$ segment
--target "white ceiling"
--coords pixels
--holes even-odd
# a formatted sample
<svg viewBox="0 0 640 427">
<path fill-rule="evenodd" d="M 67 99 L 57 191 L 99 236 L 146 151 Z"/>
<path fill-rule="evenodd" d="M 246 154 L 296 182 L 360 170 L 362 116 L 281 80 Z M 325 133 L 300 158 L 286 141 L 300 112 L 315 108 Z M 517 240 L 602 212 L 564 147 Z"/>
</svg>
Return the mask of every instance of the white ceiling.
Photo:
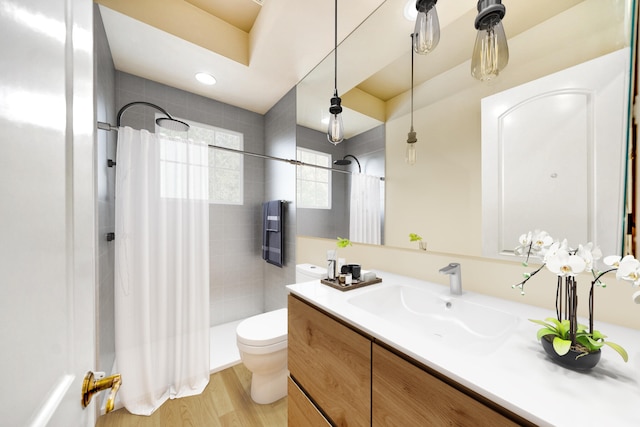
<svg viewBox="0 0 640 427">
<path fill-rule="evenodd" d="M 264 114 L 326 56 L 332 51 L 334 43 L 334 1 L 291 0 L 266 0 L 259 6 L 260 0 L 139 0 L 132 2 L 125 0 L 97 0 L 116 69 L 258 113 Z M 338 36 L 341 41 L 373 11 L 381 4 L 384 0 L 340 0 L 338 4 Z M 215 41 L 225 48 L 232 44 L 232 40 L 225 44 L 224 38 L 231 34 L 247 41 L 245 47 L 240 42 L 240 48 L 248 51 L 238 53 L 249 57 L 246 65 L 221 48 L 211 47 L 203 39 L 224 39 Z M 194 74 L 202 71 L 210 73 L 218 82 L 212 86 L 205 86 L 195 81 Z M 232 32 L 221 31 L 226 28 L 218 25 L 226 25 Z"/>
</svg>

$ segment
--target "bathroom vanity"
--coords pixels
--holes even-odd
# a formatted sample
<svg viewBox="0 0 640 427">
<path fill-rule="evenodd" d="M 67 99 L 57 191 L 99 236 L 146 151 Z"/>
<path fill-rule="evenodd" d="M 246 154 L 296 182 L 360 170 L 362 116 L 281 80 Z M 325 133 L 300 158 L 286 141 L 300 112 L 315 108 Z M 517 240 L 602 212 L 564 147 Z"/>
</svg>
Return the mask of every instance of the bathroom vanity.
<svg viewBox="0 0 640 427">
<path fill-rule="evenodd" d="M 527 317 L 542 318 L 552 315 L 549 311 L 467 292 L 460 296 L 450 296 L 448 287 L 378 271 L 383 283 L 347 292 L 342 292 L 323 285 L 318 281 L 291 285 L 288 305 L 289 425 L 330 426 L 450 425 L 469 426 L 554 425 L 640 425 L 640 414 L 633 410 L 640 400 L 640 332 L 613 325 L 598 325 L 629 351 L 630 361 L 625 364 L 615 352 L 604 350 L 601 363 L 589 373 L 572 372 L 556 365 L 548 359 L 535 337 L 537 326 L 527 321 Z M 437 326 L 421 326 L 416 315 Z M 476 335 L 474 348 L 467 348 L 471 335 Z M 398 305 L 397 298 L 404 298 L 405 308 Z M 470 329 L 464 324 L 471 320 L 474 324 Z M 572 408 L 562 413 L 558 408 Z M 452 322 L 453 316 L 463 320 Z"/>
</svg>

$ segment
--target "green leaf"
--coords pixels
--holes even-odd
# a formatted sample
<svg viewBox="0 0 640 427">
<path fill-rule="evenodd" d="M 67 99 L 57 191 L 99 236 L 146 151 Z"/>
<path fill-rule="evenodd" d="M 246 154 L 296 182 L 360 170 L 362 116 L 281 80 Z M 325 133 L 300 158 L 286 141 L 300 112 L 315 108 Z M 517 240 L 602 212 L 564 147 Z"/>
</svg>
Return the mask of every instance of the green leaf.
<svg viewBox="0 0 640 427">
<path fill-rule="evenodd" d="M 619 345 L 615 343 L 609 341 L 605 341 L 604 344 L 605 344 L 612 348 L 617 352 L 618 352 L 625 362 L 629 361 L 628 360 L 628 355 L 625 349 L 623 348 Z"/>
<path fill-rule="evenodd" d="M 564 339 L 568 337 L 570 326 L 569 320 L 565 320 L 559 321 L 557 319 L 553 318 L 547 318 L 546 320 L 551 322 L 556 325 L 557 333 L 558 336 Z"/>
<path fill-rule="evenodd" d="M 416 241 L 421 241 L 422 239 L 422 237 L 415 233 L 410 233 L 409 236 L 411 242 Z"/>
<path fill-rule="evenodd" d="M 537 339 L 539 340 L 546 335 L 550 335 L 557 336 L 557 331 L 553 329 L 547 328 L 543 328 L 537 331 Z"/>
<path fill-rule="evenodd" d="M 344 248 L 348 246 L 352 246 L 352 244 L 350 240 L 345 238 L 337 237 L 337 241 L 336 245 L 341 248 Z"/>
<path fill-rule="evenodd" d="M 556 336 L 553 341 L 553 347 L 556 353 L 561 356 L 567 354 L 569 351 L 571 346 L 571 342 L 572 341 L 563 339 L 557 336 Z"/>
<path fill-rule="evenodd" d="M 576 337 L 576 341 L 581 344 L 585 347 L 590 351 L 594 351 L 599 349 L 603 346 L 604 342 L 602 341 L 597 341 L 592 338 L 588 335 L 584 334 Z"/>
<path fill-rule="evenodd" d="M 532 322 L 548 328 L 556 330 L 555 329 L 555 327 L 549 323 L 546 322 L 541 320 L 535 319 L 527 319 Z"/>
<path fill-rule="evenodd" d="M 561 322 L 557 319 L 553 317 L 549 317 L 544 320 L 551 323 L 552 323 L 558 328 L 562 327 L 561 326 Z"/>
</svg>

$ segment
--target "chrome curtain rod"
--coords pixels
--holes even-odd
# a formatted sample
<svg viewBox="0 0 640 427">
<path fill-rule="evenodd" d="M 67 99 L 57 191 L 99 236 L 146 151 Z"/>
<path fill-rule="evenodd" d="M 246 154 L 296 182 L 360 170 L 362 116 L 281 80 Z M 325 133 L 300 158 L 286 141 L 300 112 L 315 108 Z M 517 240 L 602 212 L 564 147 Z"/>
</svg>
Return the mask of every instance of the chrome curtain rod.
<svg viewBox="0 0 640 427">
<path fill-rule="evenodd" d="M 247 151 L 240 150 L 208 144 L 209 147 L 212 148 L 260 158 L 288 163 L 297 166 L 305 166 L 317 168 L 350 175 L 354 174 L 353 172 L 317 165 L 309 164 L 298 160 L 281 158 Z M 108 123 L 98 121 L 97 124 L 98 129 L 110 131 L 118 131 L 118 127 L 112 125 Z M 382 182 L 386 179 L 383 177 L 378 177 Z"/>
</svg>

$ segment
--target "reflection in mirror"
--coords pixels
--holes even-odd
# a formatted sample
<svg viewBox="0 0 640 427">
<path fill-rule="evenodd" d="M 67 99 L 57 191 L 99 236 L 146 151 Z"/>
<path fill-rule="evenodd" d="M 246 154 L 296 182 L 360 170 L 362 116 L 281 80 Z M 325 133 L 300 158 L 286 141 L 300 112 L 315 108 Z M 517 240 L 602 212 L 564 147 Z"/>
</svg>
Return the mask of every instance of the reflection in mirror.
<svg viewBox="0 0 640 427">
<path fill-rule="evenodd" d="M 471 55 L 476 34 L 473 23 L 477 12 L 474 0 L 438 2 L 441 37 L 437 48 L 427 55 L 415 55 L 414 126 L 418 136 L 416 165 L 410 167 L 404 162 L 407 130 L 409 126 L 410 48 L 407 39 L 413 31 L 413 22 L 405 18 L 402 12 L 407 0 L 387 0 L 338 47 L 340 91 L 343 99 L 345 135 L 354 137 L 361 121 L 370 123 L 361 127 L 366 131 L 383 124 L 385 145 L 384 174 L 386 178 L 384 243 L 392 246 L 414 248 L 408 237 L 409 233 L 421 234 L 430 251 L 482 256 L 483 237 L 482 222 L 481 100 L 492 95 L 622 49 L 630 47 L 632 17 L 637 6 L 633 0 L 575 0 L 505 1 L 506 13 L 503 23 L 509 45 L 509 65 L 489 84 L 476 81 L 470 74 Z M 315 125 L 326 113 L 327 93 L 331 93 L 333 62 L 325 60 L 298 85 L 297 92 L 298 126 L 322 132 L 325 126 Z M 563 206 L 556 209 L 557 215 L 571 216 L 571 208 Z M 608 226 L 614 235 L 622 227 L 619 219 Z M 624 114 L 616 118 L 622 127 L 629 106 L 623 104 Z M 625 84 L 629 84 L 629 67 L 624 66 Z M 302 220 L 308 212 L 298 212 L 298 220 Z M 353 151 L 349 149 L 344 153 L 336 153 L 338 158 Z M 517 245 L 518 234 L 512 240 Z M 306 234 L 299 227 L 298 234 Z"/>
<path fill-rule="evenodd" d="M 629 50 L 625 48 L 486 98 L 482 99 L 483 256 L 514 256 L 513 238 L 534 229 L 544 230 L 559 239 L 566 238 L 572 247 L 595 241 L 604 254 L 619 254 L 622 247 L 622 223 L 624 200 L 624 190 L 628 93 L 628 77 Z M 565 211 L 566 215 L 558 215 L 558 211 Z"/>
<path fill-rule="evenodd" d="M 321 180 L 326 180 L 328 188 L 322 183 L 309 184 L 310 179 L 303 179 L 311 174 L 315 177 L 321 170 L 311 171 L 304 167 L 297 166 L 297 233 L 301 235 L 334 239 L 338 237 L 348 238 L 355 242 L 371 243 L 378 244 L 382 243 L 384 218 L 384 182 L 377 178 L 384 176 L 384 125 L 380 125 L 360 134 L 346 138 L 341 144 L 335 146 L 327 142 L 326 133 L 298 125 L 296 139 L 299 156 L 309 155 L 309 153 L 321 153 L 331 157 L 326 162 L 335 169 L 351 172 L 353 174 L 331 173 L 322 174 Z M 349 229 L 355 225 L 351 216 L 356 213 L 355 204 L 359 201 L 374 204 L 377 212 L 374 217 L 378 221 L 370 221 L 367 234 L 362 234 Z M 377 186 L 382 195 L 376 196 L 368 192 L 365 199 L 350 196 L 352 192 L 358 189 L 353 186 L 355 180 L 374 175 Z M 326 204 L 321 205 L 299 204 L 302 199 L 313 199 L 327 193 L 328 199 Z M 334 161 L 346 158 L 358 158 L 358 164 L 354 161 L 349 164 L 333 164 Z"/>
</svg>

